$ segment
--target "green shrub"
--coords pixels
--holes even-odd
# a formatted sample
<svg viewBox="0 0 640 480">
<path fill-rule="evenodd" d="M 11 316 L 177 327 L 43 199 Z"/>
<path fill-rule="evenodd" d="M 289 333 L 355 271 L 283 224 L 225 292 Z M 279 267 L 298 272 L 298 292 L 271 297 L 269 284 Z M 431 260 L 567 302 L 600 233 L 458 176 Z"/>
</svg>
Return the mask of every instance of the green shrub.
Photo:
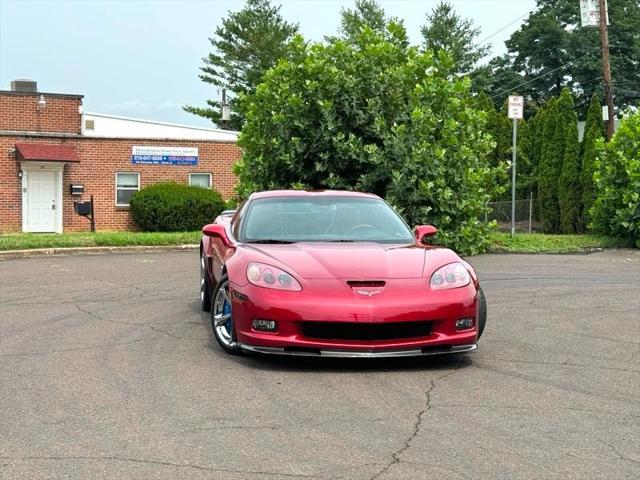
<svg viewBox="0 0 640 480">
<path fill-rule="evenodd" d="M 331 39 L 325 44 L 307 44 L 299 36 L 293 41 L 291 58 L 282 60 L 268 72 L 254 94 L 243 96 L 242 104 L 247 117 L 238 143 L 243 147 L 242 160 L 235 166 L 240 180 L 238 191 L 241 197 L 255 190 L 282 188 L 325 188 L 369 191 L 386 198 L 413 224 L 430 222 L 439 229 L 437 241 L 466 253 L 475 253 L 486 248 L 491 225 L 478 221 L 487 210 L 486 204 L 501 189 L 493 182 L 506 167 L 501 161 L 494 165 L 487 158 L 495 144 L 485 130 L 486 114 L 475 108 L 469 80 L 448 75 L 453 62 L 444 54 L 437 56 L 408 46 L 406 32 L 401 24 L 390 22 L 384 35 L 364 27 L 349 41 Z"/>
<path fill-rule="evenodd" d="M 134 220 L 143 231 L 190 231 L 199 230 L 204 225 L 211 222 L 224 208 L 225 204 L 218 192 L 214 190 L 174 183 L 159 183 L 144 188 L 134 194 L 130 203 L 131 213 Z"/>
<path fill-rule="evenodd" d="M 625 238 L 635 242 L 636 246 L 640 247 L 640 113 L 636 113 L 624 119 L 619 129 L 609 143 L 605 145 L 601 138 L 597 144 L 598 156 L 595 163 L 594 183 L 595 189 L 595 203 L 590 211 L 591 217 L 591 229 L 608 235 Z"/>
</svg>

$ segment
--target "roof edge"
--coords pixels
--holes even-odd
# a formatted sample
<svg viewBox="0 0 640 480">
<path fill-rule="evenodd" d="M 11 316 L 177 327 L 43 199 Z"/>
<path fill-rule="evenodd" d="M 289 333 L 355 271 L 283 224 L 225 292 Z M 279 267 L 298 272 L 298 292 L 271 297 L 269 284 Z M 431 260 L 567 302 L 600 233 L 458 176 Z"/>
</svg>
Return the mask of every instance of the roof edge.
<svg viewBox="0 0 640 480">
<path fill-rule="evenodd" d="M 88 115 L 105 118 L 110 118 L 144 123 L 167 126 L 185 128 L 192 130 L 200 130 L 210 132 L 229 134 L 238 136 L 241 132 L 233 130 L 227 130 L 216 128 L 211 128 L 166 122 L 123 116 L 92 112 L 84 112 L 84 116 Z"/>
<path fill-rule="evenodd" d="M 42 95 L 50 97 L 59 98 L 68 98 L 83 99 L 85 95 L 75 94 L 64 94 L 60 93 L 40 92 L 41 91 L 33 92 L 26 92 L 7 90 L 0 90 L 0 95 L 23 96 L 38 96 Z"/>
</svg>

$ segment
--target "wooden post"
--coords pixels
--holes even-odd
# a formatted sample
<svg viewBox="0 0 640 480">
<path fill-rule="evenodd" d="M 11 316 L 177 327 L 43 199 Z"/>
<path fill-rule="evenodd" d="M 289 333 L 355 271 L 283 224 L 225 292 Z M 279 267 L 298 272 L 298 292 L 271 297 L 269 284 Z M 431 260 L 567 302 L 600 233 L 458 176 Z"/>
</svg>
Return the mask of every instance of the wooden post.
<svg viewBox="0 0 640 480">
<path fill-rule="evenodd" d="M 605 101 L 608 111 L 608 119 L 606 125 L 606 132 L 607 140 L 610 140 L 614 133 L 614 110 L 612 90 L 612 80 L 610 67 L 608 34 L 606 0 L 599 0 L 599 26 L 602 56 L 603 76 L 604 83 Z"/>
</svg>

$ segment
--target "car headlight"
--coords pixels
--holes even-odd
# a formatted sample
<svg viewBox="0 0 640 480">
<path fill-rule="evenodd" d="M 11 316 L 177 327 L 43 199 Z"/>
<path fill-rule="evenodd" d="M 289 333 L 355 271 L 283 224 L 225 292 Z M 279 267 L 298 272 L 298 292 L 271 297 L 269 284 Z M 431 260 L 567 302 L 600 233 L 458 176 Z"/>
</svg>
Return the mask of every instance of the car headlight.
<svg viewBox="0 0 640 480">
<path fill-rule="evenodd" d="M 300 283 L 290 274 L 276 267 L 270 265 L 253 262 L 248 264 L 246 273 L 248 281 L 254 285 L 262 287 L 282 290 L 299 291 L 303 290 Z"/>
<path fill-rule="evenodd" d="M 430 287 L 435 290 L 457 288 L 467 286 L 470 282 L 470 274 L 462 263 L 456 262 L 444 266 L 435 271 L 431 277 L 430 282 Z"/>
</svg>

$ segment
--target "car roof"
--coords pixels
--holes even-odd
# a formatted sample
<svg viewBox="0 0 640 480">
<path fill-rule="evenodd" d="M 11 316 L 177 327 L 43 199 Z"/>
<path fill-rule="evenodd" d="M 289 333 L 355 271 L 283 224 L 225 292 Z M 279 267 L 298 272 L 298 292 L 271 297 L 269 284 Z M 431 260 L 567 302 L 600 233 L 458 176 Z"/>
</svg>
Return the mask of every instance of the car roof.
<svg viewBox="0 0 640 480">
<path fill-rule="evenodd" d="M 249 197 L 252 199 L 266 198 L 283 197 L 347 197 L 370 198 L 379 199 L 380 197 L 370 193 L 350 191 L 332 190 L 272 190 L 270 191 L 255 192 Z"/>
</svg>

